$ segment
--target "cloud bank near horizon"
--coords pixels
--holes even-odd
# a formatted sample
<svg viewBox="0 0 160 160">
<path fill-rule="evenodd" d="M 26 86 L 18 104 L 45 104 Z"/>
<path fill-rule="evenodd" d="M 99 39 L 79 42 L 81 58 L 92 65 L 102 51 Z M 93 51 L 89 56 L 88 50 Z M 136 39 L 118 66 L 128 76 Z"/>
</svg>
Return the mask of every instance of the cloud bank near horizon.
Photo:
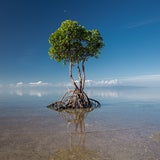
<svg viewBox="0 0 160 160">
<path fill-rule="evenodd" d="M 142 90 L 139 88 L 140 90 L 136 90 L 138 89 L 133 87 L 151 87 L 160 87 L 160 75 L 142 75 L 140 76 L 128 77 L 118 78 L 120 79 L 100 80 L 86 80 L 86 92 L 87 92 L 89 96 L 97 97 L 97 96 L 106 98 L 120 98 L 118 97 L 138 98 L 138 96 L 145 99 L 146 98 L 155 98 L 159 99 L 159 90 L 158 88 L 156 92 L 151 90 Z M 51 95 L 61 96 L 65 93 L 67 88 L 72 89 L 73 87 L 71 83 L 70 82 L 66 83 L 65 82 L 61 83 L 49 83 L 41 81 L 25 82 L 20 81 L 20 82 L 9 84 L 8 85 L 0 84 L 0 95 L 2 95 L 9 92 L 11 95 L 14 94 L 19 95 L 17 96 L 22 96 L 26 95 L 39 97 Z M 123 86 L 130 86 L 134 89 L 123 89 Z M 95 92 L 94 88 L 95 89 L 98 88 Z M 121 88 L 117 88 L 115 87 L 120 87 Z M 55 88 L 58 87 L 60 88 Z"/>
<path fill-rule="evenodd" d="M 139 76 L 127 77 L 123 77 L 118 79 L 104 80 L 95 81 L 93 80 L 86 80 L 86 86 L 95 87 L 115 87 L 119 86 L 123 87 L 127 86 L 136 87 L 160 87 L 160 75 L 141 75 Z"/>
<path fill-rule="evenodd" d="M 119 78 L 119 79 L 101 80 L 86 80 L 85 86 L 88 87 L 113 87 L 124 86 L 141 87 L 157 87 L 155 86 L 160 87 L 160 75 L 140 75 L 142 76 L 127 77 Z M 67 88 L 72 87 L 72 84 L 69 82 L 56 83 L 52 83 L 44 82 L 40 80 L 41 81 L 31 82 L 26 83 L 21 81 L 16 83 L 8 84 L 7 87 L 12 88 L 33 88 L 50 87 L 65 87 Z M 0 88 L 2 88 L 5 86 L 2 84 L 0 84 Z M 77 80 L 76 82 L 78 82 Z"/>
</svg>

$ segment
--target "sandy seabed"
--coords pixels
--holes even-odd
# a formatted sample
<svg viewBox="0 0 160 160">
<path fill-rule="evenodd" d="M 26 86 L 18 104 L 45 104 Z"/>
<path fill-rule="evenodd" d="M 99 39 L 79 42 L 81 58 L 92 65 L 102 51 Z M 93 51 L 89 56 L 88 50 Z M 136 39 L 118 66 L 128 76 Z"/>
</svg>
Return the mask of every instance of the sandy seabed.
<svg viewBox="0 0 160 160">
<path fill-rule="evenodd" d="M 160 115 L 160 110 L 158 107 L 154 107 L 152 111 L 144 105 L 140 108 L 127 109 L 126 107 L 118 108 L 117 103 L 116 106 L 112 106 L 102 105 L 102 107 L 89 113 L 83 121 L 85 125 L 85 130 L 81 131 L 79 128 L 75 132 L 75 121 L 66 120 L 63 116 L 57 112 L 52 111 L 44 107 L 31 107 L 27 108 L 25 107 L 1 107 L 0 128 L 0 159 L 7 160 L 48 160 L 71 159 L 102 160 L 160 160 L 160 131 L 158 115 Z"/>
<path fill-rule="evenodd" d="M 143 100 L 140 99 L 141 91 L 137 97 L 137 92 L 131 92 L 136 93 L 134 99 L 133 98 L 134 94 L 126 94 L 125 97 L 129 95 L 132 99 L 123 99 L 124 95 L 121 100 L 116 97 L 123 94 L 116 92 L 116 94 L 110 94 L 105 90 L 99 97 L 102 106 L 99 108 L 87 113 L 81 112 L 77 114 L 71 114 L 69 115 L 50 110 L 44 105 L 48 103 L 49 104 L 45 97 L 32 99 L 28 97 L 29 101 L 24 98 L 22 101 L 19 96 L 12 98 L 10 103 L 5 98 L 0 100 L 0 159 L 3 160 L 160 160 L 160 104 L 159 97 L 155 100 L 148 100 L 148 97 L 143 96 Z M 115 95 L 109 101 L 108 95 Z M 98 99 L 97 95 L 92 98 Z"/>
</svg>

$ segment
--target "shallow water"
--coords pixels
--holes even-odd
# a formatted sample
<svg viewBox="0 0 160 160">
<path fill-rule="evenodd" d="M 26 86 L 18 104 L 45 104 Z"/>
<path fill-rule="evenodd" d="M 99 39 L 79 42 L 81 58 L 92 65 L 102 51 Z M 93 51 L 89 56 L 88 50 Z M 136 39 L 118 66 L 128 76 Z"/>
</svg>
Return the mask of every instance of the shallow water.
<svg viewBox="0 0 160 160">
<path fill-rule="evenodd" d="M 86 112 L 81 110 L 75 113 L 59 112 L 47 109 L 46 106 L 63 95 L 64 91 L 56 88 L 51 91 L 34 89 L 34 90 L 18 90 L 0 91 L 0 159 L 7 160 L 61 160 L 121 160 L 160 160 L 160 88 L 143 88 L 95 89 L 86 89 L 89 96 L 98 100 L 102 103 L 101 107 L 90 112 Z"/>
</svg>

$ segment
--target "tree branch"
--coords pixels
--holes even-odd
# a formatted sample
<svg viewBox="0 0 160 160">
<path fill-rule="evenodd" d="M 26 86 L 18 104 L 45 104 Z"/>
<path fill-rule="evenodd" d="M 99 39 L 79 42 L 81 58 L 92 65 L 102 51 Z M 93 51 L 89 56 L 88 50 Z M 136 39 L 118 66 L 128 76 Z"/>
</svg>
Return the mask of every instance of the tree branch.
<svg viewBox="0 0 160 160">
<path fill-rule="evenodd" d="M 74 88 L 79 89 L 74 79 L 73 80 L 72 71 L 72 65 L 73 67 L 72 61 L 70 61 L 69 70 L 69 74 L 72 84 L 76 87 Z"/>
</svg>

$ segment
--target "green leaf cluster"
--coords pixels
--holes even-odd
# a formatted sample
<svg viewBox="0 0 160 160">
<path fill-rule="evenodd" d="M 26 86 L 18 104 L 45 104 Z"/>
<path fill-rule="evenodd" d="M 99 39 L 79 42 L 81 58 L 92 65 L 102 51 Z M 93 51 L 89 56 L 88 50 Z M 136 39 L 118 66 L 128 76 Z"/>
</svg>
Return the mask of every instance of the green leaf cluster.
<svg viewBox="0 0 160 160">
<path fill-rule="evenodd" d="M 50 58 L 57 61 L 57 62 L 61 62 L 62 61 L 65 65 L 67 61 L 68 62 L 77 63 L 87 61 L 89 57 L 98 57 L 100 53 L 100 49 L 104 46 L 104 43 L 102 38 L 98 30 L 86 30 L 84 26 L 79 25 L 77 21 L 65 20 L 67 21 L 62 22 L 61 26 L 53 33 L 50 35 L 49 40 L 50 46 L 48 54 L 49 54 Z"/>
</svg>

